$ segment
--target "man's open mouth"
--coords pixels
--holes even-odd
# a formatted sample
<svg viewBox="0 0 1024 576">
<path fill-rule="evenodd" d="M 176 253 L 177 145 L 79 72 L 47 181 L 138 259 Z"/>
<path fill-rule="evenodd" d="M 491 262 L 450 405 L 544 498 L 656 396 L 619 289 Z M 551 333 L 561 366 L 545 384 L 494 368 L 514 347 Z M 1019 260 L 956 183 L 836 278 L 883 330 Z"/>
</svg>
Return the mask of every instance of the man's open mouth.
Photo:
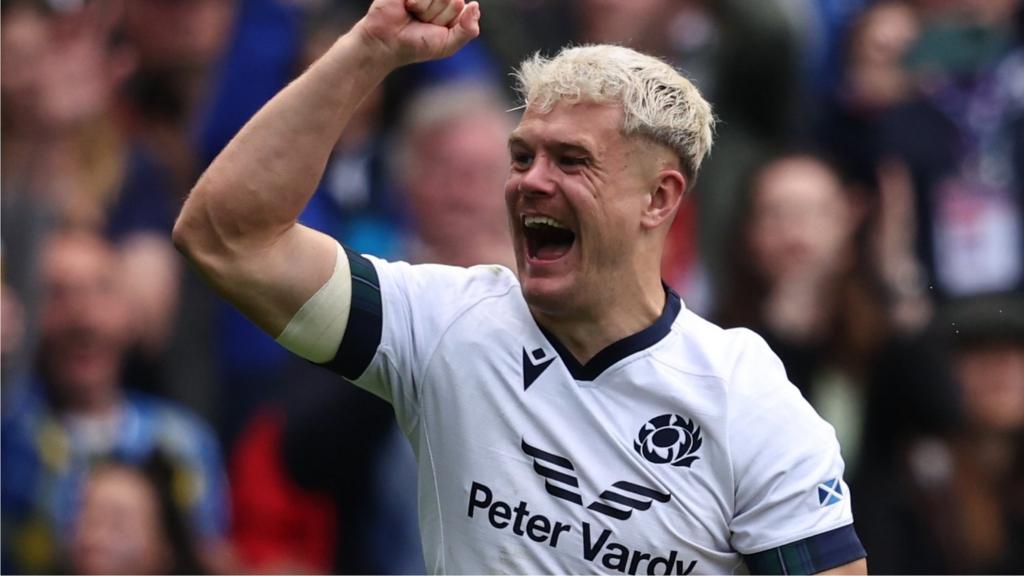
<svg viewBox="0 0 1024 576">
<path fill-rule="evenodd" d="M 566 255 L 575 243 L 576 234 L 570 229 L 551 217 L 530 215 L 522 217 L 523 230 L 530 258 L 542 261 L 554 261 Z"/>
</svg>

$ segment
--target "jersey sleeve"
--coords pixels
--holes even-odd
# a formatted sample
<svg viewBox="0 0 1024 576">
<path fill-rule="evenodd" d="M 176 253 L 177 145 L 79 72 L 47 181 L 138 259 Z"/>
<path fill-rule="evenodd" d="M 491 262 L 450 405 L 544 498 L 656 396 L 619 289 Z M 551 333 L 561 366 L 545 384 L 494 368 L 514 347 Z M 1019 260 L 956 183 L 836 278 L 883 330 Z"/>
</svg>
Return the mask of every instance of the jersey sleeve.
<svg viewBox="0 0 1024 576">
<path fill-rule="evenodd" d="M 742 331 L 743 345 L 730 383 L 729 438 L 735 485 L 735 506 L 731 526 L 732 547 L 742 554 L 751 573 L 815 573 L 849 563 L 866 555 L 853 527 L 849 488 L 843 479 L 844 466 L 834 429 L 818 415 L 788 380 L 781 362 L 760 337 L 749 331 Z"/>
<path fill-rule="evenodd" d="M 422 370 L 430 360 L 446 330 L 458 316 L 493 288 L 508 285 L 510 272 L 498 266 L 482 266 L 467 268 L 429 264 L 413 265 L 403 262 L 390 262 L 370 256 L 362 256 L 346 248 L 352 275 L 352 301 L 345 332 L 337 354 L 326 366 L 393 404 L 401 419 L 403 410 L 416 406 Z"/>
</svg>

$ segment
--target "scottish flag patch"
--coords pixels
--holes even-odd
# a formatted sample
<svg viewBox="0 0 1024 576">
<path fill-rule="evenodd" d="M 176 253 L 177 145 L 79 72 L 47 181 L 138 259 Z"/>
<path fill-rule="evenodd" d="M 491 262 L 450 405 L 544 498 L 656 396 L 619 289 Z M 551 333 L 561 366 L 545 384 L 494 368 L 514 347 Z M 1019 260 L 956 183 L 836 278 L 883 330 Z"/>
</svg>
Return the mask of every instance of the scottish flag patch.
<svg viewBox="0 0 1024 576">
<path fill-rule="evenodd" d="M 840 502 L 843 498 L 841 478 L 837 477 L 818 484 L 817 489 L 818 500 L 821 507 L 826 507 Z"/>
</svg>

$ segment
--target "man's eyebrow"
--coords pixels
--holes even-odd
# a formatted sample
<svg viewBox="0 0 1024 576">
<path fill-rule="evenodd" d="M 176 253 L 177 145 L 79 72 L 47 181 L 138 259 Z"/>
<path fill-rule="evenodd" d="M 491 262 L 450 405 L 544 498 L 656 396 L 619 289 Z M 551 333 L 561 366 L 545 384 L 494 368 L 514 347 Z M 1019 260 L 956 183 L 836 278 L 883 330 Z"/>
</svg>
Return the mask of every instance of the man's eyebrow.
<svg viewBox="0 0 1024 576">
<path fill-rule="evenodd" d="M 552 147 L 564 151 L 571 151 L 590 155 L 592 152 L 590 147 L 585 142 L 569 141 L 565 141 L 561 142 L 552 143 Z"/>
<path fill-rule="evenodd" d="M 565 140 L 545 143 L 545 146 L 551 149 L 562 151 L 573 151 L 588 154 L 592 154 L 592 150 L 585 142 L 572 140 Z M 514 133 L 509 138 L 508 142 L 509 146 L 519 146 L 530 147 L 529 142 L 524 138 Z"/>
</svg>

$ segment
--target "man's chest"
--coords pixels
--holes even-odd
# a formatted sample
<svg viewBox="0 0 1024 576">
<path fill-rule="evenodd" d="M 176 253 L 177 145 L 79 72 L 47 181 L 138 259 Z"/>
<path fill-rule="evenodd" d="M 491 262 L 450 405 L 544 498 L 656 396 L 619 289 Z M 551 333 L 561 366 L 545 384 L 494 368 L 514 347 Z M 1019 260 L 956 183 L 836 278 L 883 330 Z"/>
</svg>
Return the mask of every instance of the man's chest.
<svg viewBox="0 0 1024 576">
<path fill-rule="evenodd" d="M 731 470 L 726 445 L 723 388 L 717 379 L 688 375 L 647 353 L 635 354 L 605 368 L 591 380 L 578 380 L 544 336 L 515 339 L 501 332 L 442 343 L 424 375 L 421 434 L 425 435 L 446 526 L 467 538 L 488 541 L 488 549 L 512 550 L 520 556 L 553 555 L 589 571 L 620 571 L 626 573 L 690 573 L 698 565 L 732 560 L 728 525 L 734 508 Z M 533 571 L 539 566 L 529 563 L 518 566 Z"/>
</svg>

